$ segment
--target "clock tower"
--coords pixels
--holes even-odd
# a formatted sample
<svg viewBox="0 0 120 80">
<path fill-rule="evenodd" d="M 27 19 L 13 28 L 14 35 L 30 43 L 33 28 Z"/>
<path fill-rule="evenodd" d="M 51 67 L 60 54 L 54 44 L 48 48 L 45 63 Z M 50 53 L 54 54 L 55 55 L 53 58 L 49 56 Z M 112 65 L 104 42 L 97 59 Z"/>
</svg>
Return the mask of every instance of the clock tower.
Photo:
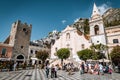
<svg viewBox="0 0 120 80">
<path fill-rule="evenodd" d="M 21 22 L 19 19 L 18 21 L 12 24 L 12 28 L 10 34 L 10 38 L 9 45 L 13 46 L 12 57 L 12 59 L 17 60 L 26 60 L 28 57 L 28 53 L 30 40 L 31 34 L 32 25 L 29 25 L 25 23 L 21 23 Z"/>
</svg>

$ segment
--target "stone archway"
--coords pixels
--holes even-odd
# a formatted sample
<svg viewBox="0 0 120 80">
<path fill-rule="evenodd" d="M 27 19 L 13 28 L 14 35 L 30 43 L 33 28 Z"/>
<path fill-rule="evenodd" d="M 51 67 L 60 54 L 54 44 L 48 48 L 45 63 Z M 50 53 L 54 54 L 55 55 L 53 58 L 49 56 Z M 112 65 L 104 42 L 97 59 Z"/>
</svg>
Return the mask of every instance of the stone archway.
<svg viewBox="0 0 120 80">
<path fill-rule="evenodd" d="M 25 60 L 25 56 L 22 54 L 20 54 L 16 56 L 16 61 L 19 63 L 23 63 Z"/>
<path fill-rule="evenodd" d="M 17 59 L 24 59 L 24 56 L 23 55 L 19 55 L 18 54 Z"/>
</svg>

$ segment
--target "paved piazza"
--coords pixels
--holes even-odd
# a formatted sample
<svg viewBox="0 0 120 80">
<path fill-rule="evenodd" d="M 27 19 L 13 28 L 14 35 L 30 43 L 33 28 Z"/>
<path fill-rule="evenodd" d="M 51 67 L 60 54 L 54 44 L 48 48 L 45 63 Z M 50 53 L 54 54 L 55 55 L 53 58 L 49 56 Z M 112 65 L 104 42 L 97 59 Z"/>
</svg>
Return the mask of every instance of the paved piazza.
<svg viewBox="0 0 120 80">
<path fill-rule="evenodd" d="M 60 70 L 58 72 L 58 78 L 50 78 L 50 74 L 48 79 L 47 77 L 46 79 L 45 71 L 42 69 L 33 69 L 29 70 L 24 70 L 13 72 L 14 71 L 10 72 L 0 72 L 0 80 L 120 80 L 120 74 L 116 73 L 111 74 L 113 75 L 107 74 L 102 75 L 86 74 L 80 75 L 79 72 L 74 72 L 73 75 L 68 75 L 68 72 L 67 72 Z"/>
</svg>

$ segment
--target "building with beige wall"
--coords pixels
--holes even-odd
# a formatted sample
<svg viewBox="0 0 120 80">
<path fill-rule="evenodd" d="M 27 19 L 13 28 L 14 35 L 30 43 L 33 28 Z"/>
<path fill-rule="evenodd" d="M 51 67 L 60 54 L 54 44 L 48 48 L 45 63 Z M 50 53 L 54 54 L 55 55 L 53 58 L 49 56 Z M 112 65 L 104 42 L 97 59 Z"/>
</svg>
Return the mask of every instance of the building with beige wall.
<svg viewBox="0 0 120 80">
<path fill-rule="evenodd" d="M 48 51 L 49 53 L 50 49 L 41 47 L 36 45 L 31 45 L 29 46 L 28 57 L 29 61 L 31 59 L 32 60 L 32 64 L 36 63 L 35 62 L 35 61 L 39 61 L 40 60 L 36 58 L 36 55 L 38 51 L 43 50 Z"/>
<path fill-rule="evenodd" d="M 110 53 L 114 46 L 119 45 L 120 45 L 120 25 L 116 26 L 113 26 L 105 28 L 107 41 L 107 45 L 109 49 L 108 48 L 109 52 Z"/>
</svg>

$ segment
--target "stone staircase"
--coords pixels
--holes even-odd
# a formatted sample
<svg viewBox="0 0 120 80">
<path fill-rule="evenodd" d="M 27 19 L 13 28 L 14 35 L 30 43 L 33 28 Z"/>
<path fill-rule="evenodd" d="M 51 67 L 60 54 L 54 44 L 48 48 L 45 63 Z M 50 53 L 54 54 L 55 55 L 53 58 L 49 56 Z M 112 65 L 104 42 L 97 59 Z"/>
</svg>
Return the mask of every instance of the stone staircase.
<svg viewBox="0 0 120 80">
<path fill-rule="evenodd" d="M 64 62 L 62 63 L 72 63 L 76 66 L 79 66 L 80 62 L 76 61 L 73 59 L 67 59 L 62 61 Z M 61 59 L 52 59 L 54 60 L 50 60 L 50 67 L 53 63 L 54 65 L 59 64 L 60 66 L 61 62 Z"/>
</svg>

